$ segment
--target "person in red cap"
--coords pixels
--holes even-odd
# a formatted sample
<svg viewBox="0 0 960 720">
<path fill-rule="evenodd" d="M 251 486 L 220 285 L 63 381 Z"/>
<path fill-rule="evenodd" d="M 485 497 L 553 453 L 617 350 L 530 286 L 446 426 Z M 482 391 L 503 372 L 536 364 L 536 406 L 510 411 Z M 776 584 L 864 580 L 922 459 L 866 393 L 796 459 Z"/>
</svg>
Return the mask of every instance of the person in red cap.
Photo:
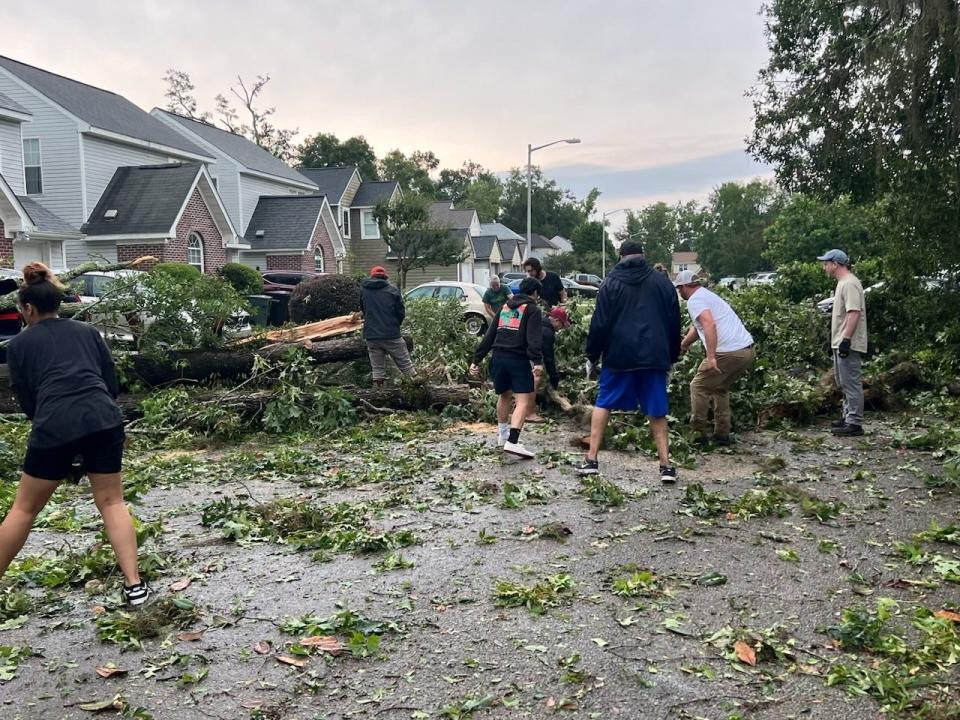
<svg viewBox="0 0 960 720">
<path fill-rule="evenodd" d="M 563 307 L 557 306 L 552 308 L 543 315 L 542 322 L 542 343 L 543 365 L 550 384 L 555 390 L 558 386 L 560 379 L 556 364 L 555 349 L 556 333 L 563 329 L 570 327 L 571 323 L 568 313 Z M 542 422 L 542 418 L 536 411 L 535 405 L 527 418 L 527 422 Z M 535 393 L 539 391 L 541 376 L 536 376 L 535 381 Z"/>
<path fill-rule="evenodd" d="M 388 282 L 388 272 L 381 266 L 376 266 L 371 269 L 369 278 L 364 279 L 362 284 L 361 307 L 364 317 L 363 336 L 367 343 L 373 380 L 376 385 L 383 385 L 386 377 L 386 356 L 391 356 L 400 372 L 406 375 L 414 374 L 414 368 L 407 346 L 401 335 L 401 325 L 405 317 L 405 305 L 399 290 Z"/>
</svg>

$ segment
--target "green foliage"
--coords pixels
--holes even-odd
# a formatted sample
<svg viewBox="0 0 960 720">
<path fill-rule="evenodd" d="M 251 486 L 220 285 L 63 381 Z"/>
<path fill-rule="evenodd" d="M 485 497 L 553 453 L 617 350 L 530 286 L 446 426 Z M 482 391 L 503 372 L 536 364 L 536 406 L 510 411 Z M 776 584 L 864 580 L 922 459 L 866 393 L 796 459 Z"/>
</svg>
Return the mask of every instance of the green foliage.
<svg viewBox="0 0 960 720">
<path fill-rule="evenodd" d="M 423 298 L 411 300 L 406 303 L 406 327 L 415 339 L 412 359 L 419 375 L 431 380 L 450 382 L 458 382 L 465 378 L 478 340 L 466 332 L 463 323 L 463 308 L 460 302 L 454 298 L 444 299 Z"/>
<path fill-rule="evenodd" d="M 378 181 L 377 160 L 373 149 L 363 135 L 351 137 L 342 141 L 334 134 L 321 132 L 307 138 L 298 149 L 298 166 L 304 168 L 321 168 L 339 166 L 356 166 L 363 181 Z"/>
<path fill-rule="evenodd" d="M 457 208 L 476 209 L 481 223 L 493 222 L 499 213 L 499 205 L 503 190 L 501 180 L 491 171 L 472 161 L 466 161 L 460 170 L 443 169 L 440 173 L 436 188 L 436 197 L 450 199 Z"/>
<path fill-rule="evenodd" d="M 189 598 L 179 595 L 160 598 L 155 602 L 136 612 L 117 610 L 100 614 L 95 621 L 97 636 L 102 642 L 115 644 L 132 649 L 143 649 L 142 640 L 159 637 L 164 633 L 173 629 L 184 629 L 194 623 L 200 617 L 200 611 Z"/>
<path fill-rule="evenodd" d="M 290 317 L 293 322 L 299 324 L 318 321 L 334 317 L 348 315 L 361 309 L 361 292 L 359 284 L 352 278 L 343 275 L 327 274 L 305 280 L 296 285 L 291 294 L 289 305 Z"/>
<path fill-rule="evenodd" d="M 590 502 L 596 505 L 610 507 L 624 505 L 626 498 L 624 491 L 613 482 L 596 475 L 581 478 L 581 486 L 578 492 L 588 498 Z"/>
<path fill-rule="evenodd" d="M 436 196 L 436 187 L 431 175 L 439 166 L 439 160 L 432 151 L 414 151 L 408 156 L 399 150 L 394 149 L 382 157 L 379 162 L 379 176 L 385 179 L 397 181 L 405 193 L 419 194 L 427 198 L 432 198 Z"/>
<path fill-rule="evenodd" d="M 159 263 L 153 267 L 152 272 L 167 275 L 179 282 L 185 283 L 193 281 L 202 275 L 199 269 L 191 265 L 183 263 Z"/>
<path fill-rule="evenodd" d="M 557 234 L 571 239 L 575 229 L 587 220 L 594 211 L 598 192 L 595 188 L 582 200 L 578 200 L 569 190 L 559 187 L 555 180 L 548 180 L 538 166 L 532 168 L 531 186 L 532 190 L 531 217 L 532 231 L 551 238 Z M 525 234 L 527 209 L 527 181 L 526 168 L 520 169 L 514 168 L 503 184 L 500 221 L 521 234 Z M 596 236 L 598 243 L 599 231 Z"/>
<path fill-rule="evenodd" d="M 572 601 L 574 582 L 570 575 L 563 573 L 546 577 L 532 585 L 525 585 L 502 580 L 496 582 L 494 589 L 494 602 L 499 607 L 526 607 L 531 614 L 538 615 L 543 614 L 547 609 L 556 607 Z"/>
<path fill-rule="evenodd" d="M 671 205 L 661 201 L 645 207 L 636 212 L 631 211 L 627 213 L 625 225 L 619 236 L 622 241 L 629 237 L 642 244 L 647 262 L 651 265 L 661 263 L 670 268 L 673 253 L 686 239 L 681 237 L 681 215 L 689 211 L 687 207 L 681 204 Z"/>
<path fill-rule="evenodd" d="M 729 498 L 722 493 L 706 491 L 701 484 L 693 484 L 687 486 L 680 501 L 680 512 L 691 517 L 708 518 L 720 516 L 726 513 L 730 502 Z"/>
<path fill-rule="evenodd" d="M 582 269 L 583 263 L 580 257 L 576 253 L 570 252 L 566 252 L 546 257 L 543 261 L 543 265 L 545 270 L 556 273 L 562 277 L 566 277 Z"/>
<path fill-rule="evenodd" d="M 219 275 L 228 283 L 241 295 L 261 294 L 263 288 L 263 279 L 257 271 L 245 265 L 238 263 L 226 263 L 219 271 Z"/>
<path fill-rule="evenodd" d="M 624 568 L 626 574 L 612 576 L 610 583 L 610 590 L 612 594 L 622 597 L 656 597 L 664 595 L 664 588 L 660 579 L 652 570 L 630 567 Z"/>
<path fill-rule="evenodd" d="M 0 684 L 13 679 L 16 675 L 18 667 L 27 659 L 34 655 L 33 651 L 28 646 L 16 646 L 0 645 Z"/>
<path fill-rule="evenodd" d="M 557 495 L 556 491 L 537 481 L 532 480 L 525 482 L 513 482 L 505 481 L 503 485 L 504 497 L 502 507 L 510 509 L 517 509 L 529 504 L 544 504 Z"/>
</svg>

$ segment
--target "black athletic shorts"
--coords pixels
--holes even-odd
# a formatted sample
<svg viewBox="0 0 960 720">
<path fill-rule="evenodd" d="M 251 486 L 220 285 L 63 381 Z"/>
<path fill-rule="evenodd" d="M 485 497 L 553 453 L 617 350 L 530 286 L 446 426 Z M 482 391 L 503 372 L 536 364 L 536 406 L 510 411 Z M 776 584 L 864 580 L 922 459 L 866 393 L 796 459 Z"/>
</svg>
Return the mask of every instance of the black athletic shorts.
<svg viewBox="0 0 960 720">
<path fill-rule="evenodd" d="M 490 372 L 496 394 L 502 394 L 508 390 L 518 393 L 532 393 L 534 389 L 534 378 L 530 361 L 524 356 L 509 354 L 494 354 L 491 363 Z"/>
<path fill-rule="evenodd" d="M 60 481 L 74 475 L 72 468 L 75 461 L 79 459 L 81 473 L 113 474 L 121 471 L 125 437 L 123 425 L 89 434 L 63 445 L 49 448 L 38 448 L 28 447 L 23 464 L 23 472 L 34 477 L 54 481 Z"/>
</svg>

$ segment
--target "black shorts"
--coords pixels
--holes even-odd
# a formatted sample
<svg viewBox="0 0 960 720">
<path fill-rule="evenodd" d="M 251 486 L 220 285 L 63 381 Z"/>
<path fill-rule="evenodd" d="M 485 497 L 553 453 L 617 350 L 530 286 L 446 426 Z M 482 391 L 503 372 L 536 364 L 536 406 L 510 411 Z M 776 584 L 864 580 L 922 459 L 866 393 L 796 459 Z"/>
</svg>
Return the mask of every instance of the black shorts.
<svg viewBox="0 0 960 720">
<path fill-rule="evenodd" d="M 23 473 L 34 477 L 54 481 L 61 481 L 72 475 L 72 466 L 79 457 L 81 473 L 113 474 L 121 471 L 125 437 L 123 425 L 89 434 L 63 445 L 49 448 L 38 448 L 28 447 L 23 464 Z"/>
<path fill-rule="evenodd" d="M 518 393 L 534 393 L 534 378 L 530 361 L 525 357 L 514 355 L 496 355 L 492 358 L 490 371 L 496 394 L 502 394 L 509 390 Z"/>
</svg>

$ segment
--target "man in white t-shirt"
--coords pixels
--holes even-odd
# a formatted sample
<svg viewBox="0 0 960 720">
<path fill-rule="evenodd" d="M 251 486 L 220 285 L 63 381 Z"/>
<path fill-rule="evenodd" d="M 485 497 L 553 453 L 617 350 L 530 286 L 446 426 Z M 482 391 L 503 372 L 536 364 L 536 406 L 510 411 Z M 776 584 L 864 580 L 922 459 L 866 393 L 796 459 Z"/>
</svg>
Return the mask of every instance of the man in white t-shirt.
<svg viewBox="0 0 960 720">
<path fill-rule="evenodd" d="M 747 371 L 755 360 L 754 340 L 730 305 L 716 294 L 700 285 L 691 270 L 679 272 L 673 283 L 685 301 L 693 324 L 681 342 L 681 353 L 685 353 L 698 338 L 704 344 L 706 356 L 690 386 L 692 412 L 691 423 L 699 444 L 706 445 L 709 441 L 708 413 L 712 399 L 714 408 L 714 426 L 713 441 L 718 445 L 728 445 L 730 440 L 731 421 L 729 391 L 734 381 Z"/>
</svg>

